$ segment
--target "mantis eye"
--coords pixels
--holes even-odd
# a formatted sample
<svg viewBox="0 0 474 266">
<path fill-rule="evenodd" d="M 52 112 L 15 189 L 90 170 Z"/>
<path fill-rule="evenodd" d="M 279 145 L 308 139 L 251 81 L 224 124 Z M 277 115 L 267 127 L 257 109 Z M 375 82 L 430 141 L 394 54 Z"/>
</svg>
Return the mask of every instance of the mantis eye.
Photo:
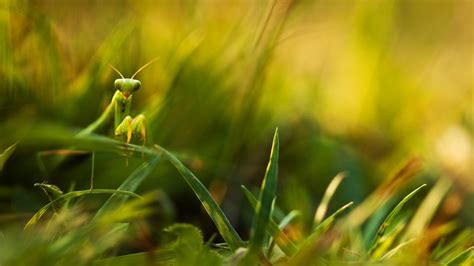
<svg viewBox="0 0 474 266">
<path fill-rule="evenodd" d="M 137 80 L 138 81 L 134 83 L 133 86 L 133 91 L 136 91 L 140 89 L 141 87 L 141 82 Z"/>
<path fill-rule="evenodd" d="M 121 86 L 121 81 L 118 79 L 117 78 L 114 82 L 114 85 L 115 89 L 116 89 L 120 91 L 122 91 Z"/>
</svg>

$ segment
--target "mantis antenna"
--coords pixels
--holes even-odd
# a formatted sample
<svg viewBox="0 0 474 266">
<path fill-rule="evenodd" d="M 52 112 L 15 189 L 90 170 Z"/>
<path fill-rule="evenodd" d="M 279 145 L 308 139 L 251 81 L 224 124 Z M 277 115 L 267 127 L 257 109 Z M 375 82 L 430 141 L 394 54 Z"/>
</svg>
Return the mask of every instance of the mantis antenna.
<svg viewBox="0 0 474 266">
<path fill-rule="evenodd" d="M 158 57 L 155 58 L 147 63 L 141 67 L 132 75 L 131 79 L 132 79 L 140 72 L 154 62 L 160 58 Z"/>
<path fill-rule="evenodd" d="M 122 79 L 126 79 L 124 77 L 119 70 L 118 70 L 113 66 L 110 64 L 109 65 L 110 67 L 120 75 Z"/>
</svg>

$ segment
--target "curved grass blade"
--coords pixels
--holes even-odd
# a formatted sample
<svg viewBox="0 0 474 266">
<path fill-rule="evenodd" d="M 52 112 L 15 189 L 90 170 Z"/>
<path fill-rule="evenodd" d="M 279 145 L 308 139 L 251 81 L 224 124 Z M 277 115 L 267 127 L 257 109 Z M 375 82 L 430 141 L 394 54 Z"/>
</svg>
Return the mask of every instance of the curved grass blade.
<svg viewBox="0 0 474 266">
<path fill-rule="evenodd" d="M 285 254 L 290 257 L 296 253 L 297 249 L 296 245 L 293 243 L 279 227 L 277 223 L 271 218 L 266 228 L 266 229 L 274 238 L 276 243 Z M 244 186 L 241 187 L 247 199 L 251 205 L 255 212 L 258 201 L 256 197 Z"/>
<path fill-rule="evenodd" d="M 393 220 L 398 214 L 407 202 L 419 191 L 424 187 L 427 185 L 423 184 L 410 193 L 401 200 L 397 205 L 389 214 L 383 222 L 379 228 L 375 237 L 372 243 L 371 247 L 369 251 L 369 255 L 372 254 L 375 249 L 380 245 L 380 241 L 384 234 L 386 230 L 391 224 Z"/>
<path fill-rule="evenodd" d="M 230 249 L 234 251 L 240 247 L 244 246 L 244 244 L 240 237 L 230 223 L 222 210 L 214 200 L 210 193 L 197 177 L 173 155 L 165 149 L 155 144 L 155 147 L 162 152 L 164 157 L 171 162 L 195 193 L 206 211 L 215 224 L 218 230 L 230 248 Z"/>
<path fill-rule="evenodd" d="M 314 220 L 314 225 L 318 225 L 323 219 L 325 215 L 330 201 L 339 185 L 345 177 L 345 173 L 338 173 L 332 180 L 328 186 L 326 190 L 320 205 L 315 213 Z"/>
<path fill-rule="evenodd" d="M 313 231 L 313 232 L 308 239 L 318 236 L 326 232 L 334 222 L 337 217 L 343 212 L 351 206 L 352 206 L 354 202 L 350 202 L 340 208 L 335 212 L 331 215 L 322 221 Z"/>
<path fill-rule="evenodd" d="M 461 232 L 457 234 L 454 238 L 445 245 L 443 245 L 446 238 L 442 239 L 440 243 L 436 249 L 432 252 L 432 260 L 437 261 L 444 261 L 456 248 L 457 247 L 466 245 L 466 243 L 468 243 L 472 237 L 473 233 L 473 231 L 469 229 L 466 229 Z"/>
<path fill-rule="evenodd" d="M 452 183 L 449 179 L 445 178 L 440 178 L 436 183 L 434 187 L 433 187 L 420 205 L 407 228 L 407 230 L 401 240 L 405 240 L 418 237 L 421 235 L 428 225 L 445 196 L 451 188 Z"/>
<path fill-rule="evenodd" d="M 36 224 L 39 220 L 49 208 L 58 202 L 62 200 L 68 200 L 85 195 L 92 194 L 120 194 L 134 197 L 141 198 L 140 196 L 132 192 L 115 190 L 109 189 L 92 189 L 94 190 L 89 190 L 75 191 L 64 194 L 55 199 L 44 206 L 28 221 L 24 228 L 26 229 Z"/>
<path fill-rule="evenodd" d="M 450 265 L 472 265 L 472 264 L 474 261 L 474 246 L 472 246 L 468 248 L 461 252 L 445 264 Z"/>
<path fill-rule="evenodd" d="M 412 239 L 407 240 L 401 243 L 381 257 L 380 261 L 391 258 L 392 257 L 396 254 L 403 248 L 417 240 L 416 238 L 412 238 Z"/>
<path fill-rule="evenodd" d="M 295 219 L 300 216 L 301 216 L 301 212 L 297 210 L 292 210 L 291 212 L 282 219 L 278 226 L 279 226 L 279 228 L 283 230 L 283 229 Z"/>
<path fill-rule="evenodd" d="M 369 254 L 371 258 L 372 259 L 376 260 L 383 256 L 395 242 L 401 233 L 405 228 L 406 227 L 406 223 L 402 222 L 395 224 L 395 227 L 392 232 L 383 235 L 380 240 L 380 244 Z"/>
<path fill-rule="evenodd" d="M 134 192 L 138 187 L 151 173 L 155 168 L 159 161 L 162 155 L 158 155 L 150 161 L 144 163 L 133 172 L 130 175 L 120 186 L 117 190 L 122 191 Z M 95 215 L 94 219 L 100 216 L 107 211 L 114 208 L 116 206 L 121 204 L 126 201 L 130 196 L 126 195 L 113 194 L 102 206 Z"/>
<path fill-rule="evenodd" d="M 269 223 L 271 216 L 272 206 L 276 197 L 276 192 L 278 169 L 279 143 L 278 128 L 277 128 L 274 135 L 270 157 L 266 172 L 262 184 L 258 202 L 256 206 L 255 214 L 251 230 L 250 248 L 248 252 L 253 253 L 259 252 L 264 244 L 266 228 Z"/>
<path fill-rule="evenodd" d="M 290 265 L 300 265 L 305 262 L 309 259 L 313 259 L 321 255 L 318 253 L 320 241 L 321 240 L 320 236 L 326 232 L 331 226 L 335 221 L 338 216 L 347 209 L 354 203 L 350 202 L 340 208 L 335 212 L 320 223 L 306 239 L 299 246 L 295 255 L 290 259 Z M 332 239 L 332 236 L 328 237 Z"/>
<path fill-rule="evenodd" d="M 5 149 L 3 153 L 0 154 L 0 173 L 3 169 L 5 164 L 8 159 L 13 153 L 16 147 L 17 143 L 14 143 L 14 144 L 10 146 L 6 149 Z"/>
<path fill-rule="evenodd" d="M 301 212 L 297 210 L 293 210 L 285 216 L 278 225 L 279 229 L 283 231 L 287 225 L 288 225 L 295 219 L 299 216 L 301 216 Z M 276 238 L 271 238 L 271 239 L 267 253 L 267 257 L 270 259 L 275 245 L 276 244 L 275 239 Z"/>
<path fill-rule="evenodd" d="M 414 157 L 405 164 L 402 168 L 397 171 L 395 175 L 385 181 L 366 199 L 353 210 L 345 220 L 345 224 L 342 226 L 344 230 L 351 230 L 360 226 L 373 214 L 391 198 L 396 191 L 397 191 L 422 169 L 422 162 L 418 157 Z"/>
</svg>

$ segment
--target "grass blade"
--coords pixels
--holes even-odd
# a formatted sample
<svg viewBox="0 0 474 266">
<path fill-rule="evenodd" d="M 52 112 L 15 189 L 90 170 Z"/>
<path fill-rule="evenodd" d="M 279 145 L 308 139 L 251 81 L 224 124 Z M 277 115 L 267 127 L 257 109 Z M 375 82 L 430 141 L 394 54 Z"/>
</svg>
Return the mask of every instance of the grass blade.
<svg viewBox="0 0 474 266">
<path fill-rule="evenodd" d="M 255 252 L 261 249 L 264 243 L 266 229 L 271 217 L 272 206 L 276 197 L 276 192 L 278 168 L 279 146 L 278 128 L 277 128 L 274 135 L 270 157 L 266 172 L 262 184 L 258 202 L 256 206 L 255 214 L 251 230 L 250 249 L 250 253 Z"/>
<path fill-rule="evenodd" d="M 313 231 L 313 233 L 307 238 L 309 239 L 322 234 L 327 231 L 334 222 L 337 217 L 348 208 L 353 205 L 354 202 L 350 202 L 340 208 L 335 212 L 318 225 Z"/>
<path fill-rule="evenodd" d="M 391 258 L 392 257 L 396 254 L 403 248 L 412 243 L 417 239 L 413 238 L 408 240 L 407 240 L 401 243 L 394 248 L 388 252 L 383 256 L 380 259 L 380 261 Z"/>
<path fill-rule="evenodd" d="M 164 157 L 171 162 L 195 193 L 206 211 L 215 224 L 218 230 L 230 248 L 234 251 L 240 247 L 244 246 L 244 244 L 240 237 L 230 223 L 220 207 L 218 205 L 212 197 L 210 193 L 197 177 L 173 155 L 165 149 L 157 145 L 154 146 L 163 153 Z"/>
<path fill-rule="evenodd" d="M 471 238 L 472 240 L 473 231 L 469 229 L 467 229 L 457 234 L 455 238 L 450 241 L 445 245 L 443 245 L 444 240 L 441 240 L 439 245 L 432 253 L 432 260 L 439 261 L 444 261 L 449 255 L 449 254 L 453 252 L 457 247 L 462 246 L 469 242 Z"/>
<path fill-rule="evenodd" d="M 56 203 L 63 200 L 68 200 L 85 195 L 94 194 L 119 194 L 138 198 L 142 198 L 140 196 L 132 192 L 116 190 L 108 189 L 94 189 L 92 190 L 73 191 L 62 195 L 45 205 L 29 220 L 25 226 L 25 229 L 30 227 L 37 223 L 47 210 Z"/>
<path fill-rule="evenodd" d="M 14 143 L 14 144 L 8 147 L 4 152 L 0 154 L 0 172 L 2 171 L 5 164 L 8 159 L 13 153 L 16 147 L 17 143 Z"/>
<path fill-rule="evenodd" d="M 472 246 L 468 248 L 461 252 L 453 258 L 448 262 L 445 264 L 450 265 L 461 265 L 459 264 L 468 265 L 472 265 L 474 254 L 474 246 Z"/>
<path fill-rule="evenodd" d="M 292 257 L 290 261 L 290 265 L 300 265 L 304 263 L 309 260 L 313 260 L 317 257 L 320 256 L 319 251 L 319 247 L 320 241 L 319 237 L 328 230 L 335 221 L 336 218 L 353 204 L 353 201 L 340 208 L 335 212 L 320 223 L 313 231 L 310 236 L 305 239 L 298 248 L 296 254 Z"/>
<path fill-rule="evenodd" d="M 421 204 L 411 221 L 402 239 L 405 240 L 418 237 L 422 235 L 432 218 L 439 205 L 442 201 L 445 195 L 447 194 L 451 187 L 451 181 L 445 178 L 441 178 L 435 185 L 428 194 Z"/>
<path fill-rule="evenodd" d="M 367 219 L 390 199 L 396 191 L 405 184 L 422 169 L 422 163 L 420 159 L 415 157 L 410 160 L 401 168 L 396 173 L 396 174 L 384 182 L 365 200 L 354 209 L 345 220 L 344 230 L 351 230 L 363 224 Z"/>
<path fill-rule="evenodd" d="M 315 213 L 314 220 L 314 225 L 318 225 L 323 219 L 325 215 L 330 201 L 339 185 L 345 177 L 345 173 L 338 173 L 333 179 L 328 186 L 326 190 L 320 205 Z"/>
<path fill-rule="evenodd" d="M 292 211 L 282 219 L 278 226 L 279 226 L 279 228 L 283 230 L 283 229 L 295 219 L 299 216 L 301 216 L 301 212 L 297 210 L 294 210 Z"/>
<path fill-rule="evenodd" d="M 408 201 L 422 188 L 426 186 L 426 184 L 423 184 L 410 193 L 401 200 L 397 205 L 389 214 L 383 222 L 379 228 L 375 237 L 372 243 L 369 253 L 370 254 L 379 246 L 380 242 L 381 239 L 385 232 L 388 227 L 392 222 L 394 218 L 401 210 Z"/>
<path fill-rule="evenodd" d="M 289 224 L 295 219 L 299 216 L 301 216 L 301 212 L 297 210 L 293 210 L 284 217 L 278 225 L 279 229 L 283 231 L 288 224 Z M 271 239 L 267 253 L 267 257 L 270 259 L 275 245 L 276 244 L 275 239 L 276 238 L 271 238 Z"/>
<path fill-rule="evenodd" d="M 152 172 L 159 161 L 162 155 L 158 155 L 150 161 L 144 163 L 133 172 L 130 175 L 120 186 L 117 190 L 122 191 L 134 192 L 138 187 Z M 94 219 L 100 216 L 107 211 L 115 207 L 116 206 L 121 204 L 127 200 L 129 196 L 125 195 L 113 194 L 102 206 L 95 215 Z"/>
<path fill-rule="evenodd" d="M 279 227 L 277 223 L 276 223 L 271 217 L 266 229 L 273 237 L 276 243 L 285 254 L 290 257 L 296 253 L 297 249 L 296 245 L 293 243 Z M 256 197 L 244 186 L 241 187 L 247 199 L 251 205 L 255 212 L 258 201 Z"/>
</svg>

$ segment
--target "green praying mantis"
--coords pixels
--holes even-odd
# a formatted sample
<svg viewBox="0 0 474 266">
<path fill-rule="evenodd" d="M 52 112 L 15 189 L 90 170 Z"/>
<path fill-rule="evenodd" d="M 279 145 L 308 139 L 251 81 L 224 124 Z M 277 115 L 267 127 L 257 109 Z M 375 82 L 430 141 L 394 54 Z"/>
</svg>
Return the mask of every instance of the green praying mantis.
<svg viewBox="0 0 474 266">
<path fill-rule="evenodd" d="M 141 67 L 129 78 L 125 78 L 120 71 L 111 65 L 109 65 L 113 70 L 119 74 L 120 78 L 114 81 L 114 86 L 116 90 L 110 102 L 100 116 L 93 122 L 77 134 L 77 136 L 84 136 L 92 133 L 96 133 L 103 130 L 114 121 L 114 137 L 127 143 L 136 142 L 142 142 L 143 149 L 145 147 L 147 136 L 146 118 L 144 114 L 140 114 L 134 117 L 130 116 L 130 112 L 133 95 L 141 88 L 141 81 L 135 78 L 137 74 L 157 60 L 159 58 L 155 58 Z M 91 192 L 93 187 L 95 153 L 92 151 Z M 41 158 L 45 154 L 50 154 L 52 153 L 39 153 L 39 160 L 40 168 L 46 173 L 46 169 Z M 66 156 L 61 156 L 54 162 L 54 168 L 61 164 Z M 62 154 L 65 153 L 61 151 L 58 153 Z M 125 163 L 128 164 L 128 158 Z"/>
<path fill-rule="evenodd" d="M 114 124 L 114 131 L 115 137 L 129 143 L 136 140 L 142 141 L 143 145 L 145 145 L 147 136 L 146 119 L 144 115 L 140 114 L 133 118 L 130 115 L 130 109 L 133 96 L 141 87 L 141 82 L 134 77 L 152 63 L 158 59 L 156 58 L 141 67 L 129 78 L 125 78 L 115 67 L 111 66 L 111 68 L 119 74 L 121 78 L 114 81 L 114 86 L 116 90 L 109 104 L 101 115 L 92 123 L 78 133 L 79 136 L 93 133 L 108 124 L 113 118 Z"/>
</svg>

